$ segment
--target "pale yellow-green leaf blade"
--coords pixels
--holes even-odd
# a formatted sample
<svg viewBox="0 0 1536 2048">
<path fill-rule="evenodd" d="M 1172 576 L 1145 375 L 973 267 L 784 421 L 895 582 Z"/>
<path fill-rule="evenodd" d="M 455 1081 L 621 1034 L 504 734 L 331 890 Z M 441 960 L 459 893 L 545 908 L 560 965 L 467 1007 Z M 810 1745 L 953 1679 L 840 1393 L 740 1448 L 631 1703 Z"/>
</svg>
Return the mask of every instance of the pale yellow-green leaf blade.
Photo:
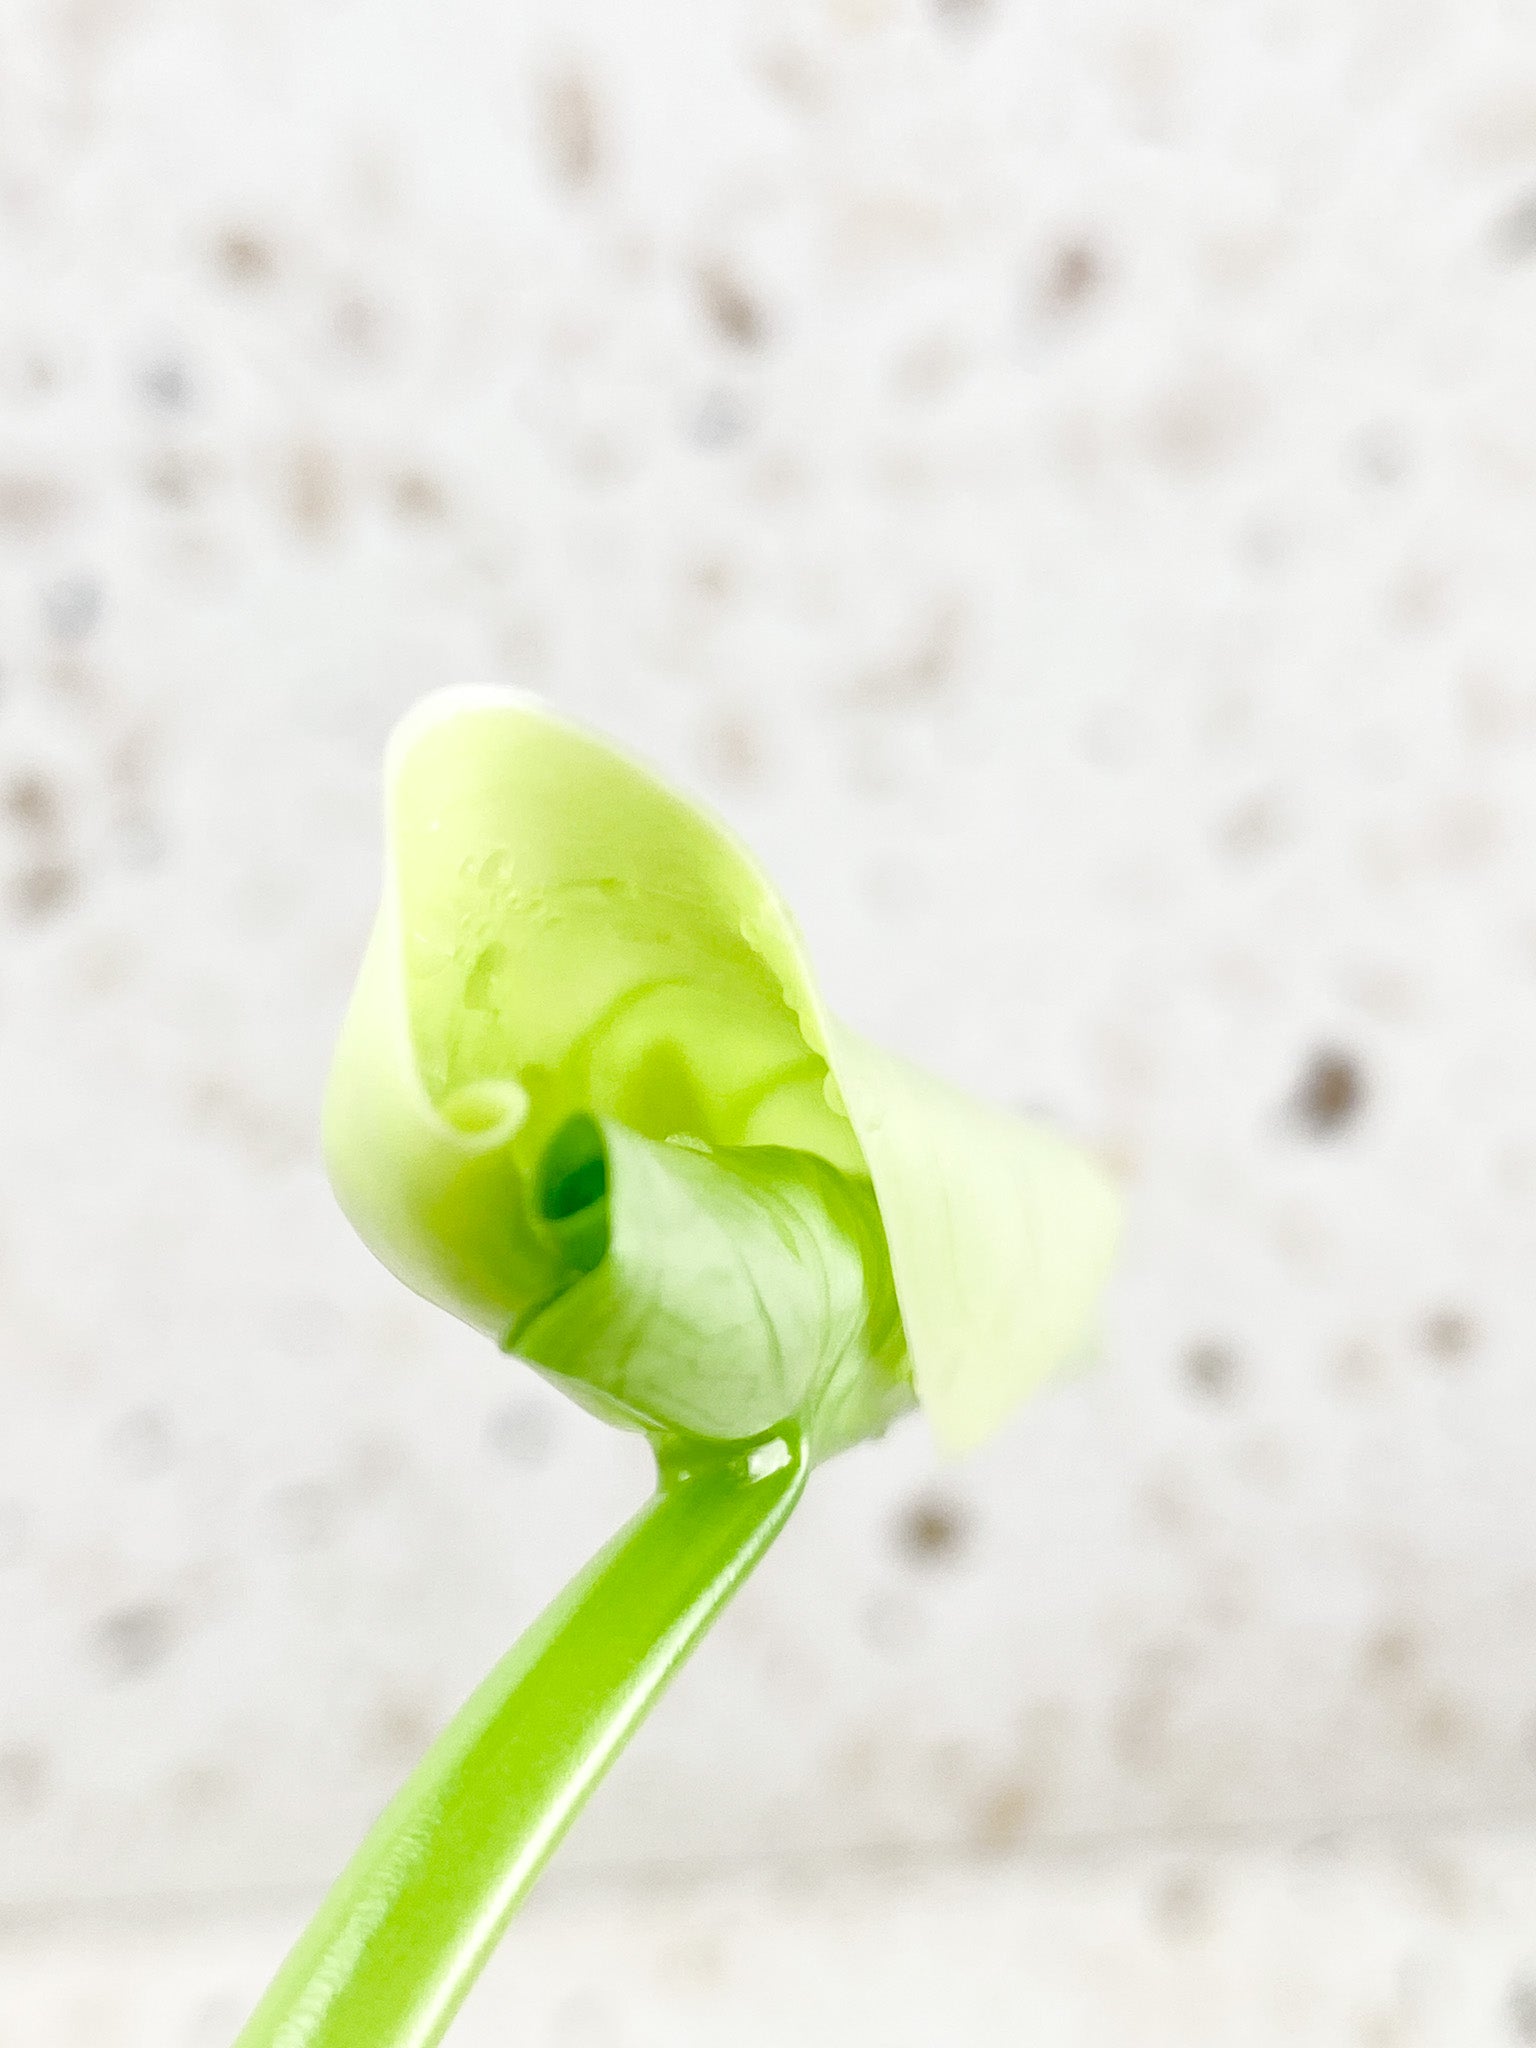
<svg viewBox="0 0 1536 2048">
<path fill-rule="evenodd" d="M 1120 1202 L 1112 1177 L 1087 1152 L 1041 1124 L 983 1105 L 829 1020 L 827 1050 L 833 1074 L 866 1156 L 883 1222 L 919 1400 L 942 1444 L 954 1451 L 968 1450 L 989 1436 L 1044 1379 L 1083 1350 L 1092 1336 L 1096 1306 L 1118 1239 Z"/>
</svg>

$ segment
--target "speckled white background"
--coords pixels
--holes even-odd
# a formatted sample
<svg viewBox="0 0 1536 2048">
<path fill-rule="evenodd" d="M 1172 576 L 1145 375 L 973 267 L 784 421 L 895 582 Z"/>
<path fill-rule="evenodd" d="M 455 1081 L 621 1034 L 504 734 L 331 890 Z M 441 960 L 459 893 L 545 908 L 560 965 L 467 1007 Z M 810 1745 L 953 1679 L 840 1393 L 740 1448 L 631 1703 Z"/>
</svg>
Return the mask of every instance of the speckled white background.
<svg viewBox="0 0 1536 2048">
<path fill-rule="evenodd" d="M 917 1426 L 825 1473 L 783 1546 L 580 1826 L 571 1870 L 1059 1848 L 1236 1829 L 1253 1842 L 1357 1823 L 1536 1824 L 1536 260 L 1536 15 L 1514 0 L 1088 0 L 651 0 L 628 6 L 453 0 L 0 0 L 0 1899 L 29 1917 L 71 1903 L 304 1895 L 328 1876 L 432 1730 L 524 1620 L 644 1491 L 644 1462 L 375 1271 L 333 1213 L 316 1161 L 316 1097 L 376 888 L 378 750 L 394 716 L 442 680 L 511 679 L 622 736 L 733 819 L 781 877 L 849 1018 L 963 1082 L 1050 1111 L 1114 1154 L 1133 1182 L 1133 1230 L 1098 1372 L 1053 1395 L 974 1462 L 942 1469 Z"/>
</svg>

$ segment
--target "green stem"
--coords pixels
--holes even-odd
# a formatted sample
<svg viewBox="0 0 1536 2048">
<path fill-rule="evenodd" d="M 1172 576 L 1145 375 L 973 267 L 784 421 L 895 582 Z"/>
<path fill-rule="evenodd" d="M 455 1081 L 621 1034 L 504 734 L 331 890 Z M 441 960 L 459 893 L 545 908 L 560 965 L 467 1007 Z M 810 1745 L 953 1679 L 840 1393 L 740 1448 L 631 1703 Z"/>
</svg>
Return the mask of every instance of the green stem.
<svg viewBox="0 0 1536 2048">
<path fill-rule="evenodd" d="M 593 1788 L 675 1672 L 780 1531 L 806 1484 L 807 1459 L 798 1435 L 784 1434 L 752 1446 L 663 1466 L 654 1498 L 557 1598 L 474 1693 L 381 1817 L 295 1947 L 236 2044 L 236 2048 L 429 2048 L 439 2040 L 515 1909 Z"/>
</svg>

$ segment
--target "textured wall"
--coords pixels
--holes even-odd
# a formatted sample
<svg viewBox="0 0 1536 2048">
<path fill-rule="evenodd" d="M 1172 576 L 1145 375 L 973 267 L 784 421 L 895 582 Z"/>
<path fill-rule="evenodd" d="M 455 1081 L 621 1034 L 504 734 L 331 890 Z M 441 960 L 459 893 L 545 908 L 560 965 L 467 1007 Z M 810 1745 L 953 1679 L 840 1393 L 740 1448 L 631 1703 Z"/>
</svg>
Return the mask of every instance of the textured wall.
<svg viewBox="0 0 1536 2048">
<path fill-rule="evenodd" d="M 1113 1152 L 1132 1180 L 1134 1225 L 1100 1370 L 1052 1396 L 971 1464 L 940 1468 L 918 1426 L 824 1474 L 796 1527 L 584 1823 L 572 1855 L 607 1864 L 877 1845 L 999 1847 L 1139 1832 L 1536 1813 L 1535 1086 L 1536 21 L 1493 0 L 1081 5 L 845 0 L 508 6 L 504 0 L 0 0 L 0 1144 L 0 1894 L 14 1902 L 310 1885 L 326 1875 L 455 1699 L 644 1487 L 644 1462 L 375 1271 L 333 1213 L 316 1162 L 316 1096 L 376 887 L 378 750 L 394 716 L 441 680 L 512 679 L 622 736 L 733 819 L 783 880 L 847 1015 L 961 1081 L 1051 1111 Z"/>
</svg>

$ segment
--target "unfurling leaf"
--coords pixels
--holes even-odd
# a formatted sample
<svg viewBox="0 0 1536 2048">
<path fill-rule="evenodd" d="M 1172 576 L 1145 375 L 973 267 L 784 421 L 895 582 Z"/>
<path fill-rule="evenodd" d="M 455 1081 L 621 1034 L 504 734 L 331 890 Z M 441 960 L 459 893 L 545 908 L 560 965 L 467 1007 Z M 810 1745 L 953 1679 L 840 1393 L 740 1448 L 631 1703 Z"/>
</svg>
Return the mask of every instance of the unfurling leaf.
<svg viewBox="0 0 1536 2048">
<path fill-rule="evenodd" d="M 1066 1142 L 1027 1121 L 982 1107 L 855 1037 L 825 1015 L 794 923 L 768 880 L 725 828 L 606 743 L 505 692 L 453 691 L 428 700 L 397 731 L 390 749 L 385 897 L 337 1054 L 326 1104 L 327 1154 L 339 1199 L 367 1244 L 409 1285 L 496 1337 L 597 1412 L 653 1435 L 739 1440 L 797 1421 L 820 1457 L 879 1431 L 916 1396 L 949 1447 L 973 1444 L 1085 1340 L 1116 1232 L 1117 1203 L 1104 1171 Z"/>
</svg>

